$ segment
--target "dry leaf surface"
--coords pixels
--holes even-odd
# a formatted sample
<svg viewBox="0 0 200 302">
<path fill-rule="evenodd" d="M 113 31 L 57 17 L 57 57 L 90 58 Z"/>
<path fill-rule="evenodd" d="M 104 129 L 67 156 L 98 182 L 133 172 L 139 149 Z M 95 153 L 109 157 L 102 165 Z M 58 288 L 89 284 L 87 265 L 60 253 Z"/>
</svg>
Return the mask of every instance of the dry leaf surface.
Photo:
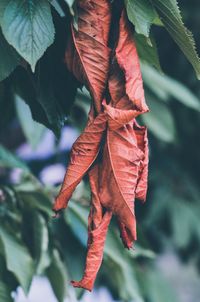
<svg viewBox="0 0 200 302">
<path fill-rule="evenodd" d="M 70 160 L 60 192 L 54 203 L 53 211 L 57 212 L 65 208 L 74 190 L 85 174 L 88 173 L 91 187 L 91 206 L 88 221 L 88 248 L 85 271 L 81 281 L 72 281 L 73 286 L 92 290 L 99 269 L 103 258 L 103 250 L 109 224 L 113 214 L 117 216 L 122 242 L 126 248 L 131 248 L 136 237 L 136 221 L 134 207 L 135 198 L 145 201 L 147 189 L 148 165 L 148 149 L 147 130 L 136 123 L 136 117 L 148 111 L 145 99 L 138 55 L 125 11 L 121 9 L 121 16 L 117 26 L 118 37 L 112 50 L 108 47 L 112 20 L 113 11 L 109 1 L 78 0 L 78 32 L 72 27 L 70 40 L 68 42 L 65 59 L 68 68 L 82 84 L 89 88 L 93 101 L 86 128 L 74 144 L 72 148 Z"/>
</svg>

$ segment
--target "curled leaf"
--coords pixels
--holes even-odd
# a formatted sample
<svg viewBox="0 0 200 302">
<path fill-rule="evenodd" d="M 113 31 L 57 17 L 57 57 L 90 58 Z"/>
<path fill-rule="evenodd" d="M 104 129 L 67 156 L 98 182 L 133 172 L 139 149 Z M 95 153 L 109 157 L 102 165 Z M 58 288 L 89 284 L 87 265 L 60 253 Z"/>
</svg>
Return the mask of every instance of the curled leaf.
<svg viewBox="0 0 200 302">
<path fill-rule="evenodd" d="M 135 43 L 128 24 L 127 17 L 124 10 L 120 20 L 120 32 L 118 45 L 116 49 L 116 57 L 119 65 L 122 69 L 125 74 L 126 84 L 126 92 L 130 100 L 132 100 L 138 109 L 142 112 L 148 111 L 148 108 L 145 102 L 143 84 L 141 73 L 139 60 Z"/>
<path fill-rule="evenodd" d="M 68 67 L 80 81 L 86 85 L 90 91 L 94 101 L 87 126 L 83 133 L 73 145 L 70 161 L 61 190 L 54 204 L 54 211 L 58 211 L 66 207 L 75 188 L 86 172 L 88 172 L 92 194 L 91 199 L 91 207 L 88 222 L 88 238 L 86 264 L 85 272 L 81 281 L 72 281 L 73 286 L 92 290 L 99 269 L 103 258 L 103 251 L 109 224 L 113 214 L 117 216 L 121 233 L 121 237 L 125 247 L 131 248 L 136 237 L 136 221 L 134 207 L 135 197 L 145 200 L 147 187 L 148 157 L 148 149 L 146 128 L 138 125 L 135 120 L 138 115 L 148 111 L 145 99 L 139 61 L 135 44 L 128 26 L 127 16 L 123 10 L 119 23 L 119 36 L 111 53 L 107 46 L 110 27 L 110 16 L 106 12 L 108 8 L 110 13 L 109 4 L 103 1 L 98 5 L 96 1 L 80 0 L 78 4 L 79 10 L 79 33 L 72 29 L 72 35 L 73 39 L 68 46 L 66 54 L 66 62 Z"/>
<path fill-rule="evenodd" d="M 54 204 L 53 211 L 57 212 L 66 207 L 71 196 L 76 187 L 79 183 L 84 175 L 95 160 L 98 154 L 101 140 L 106 126 L 106 120 L 104 114 L 100 114 L 94 119 L 94 112 L 93 107 L 89 114 L 89 118 L 88 123 L 84 131 L 76 141 L 73 145 L 71 153 L 70 162 L 59 194 Z"/>
<path fill-rule="evenodd" d="M 86 0 L 82 0 L 77 2 L 78 18 L 78 32 L 72 25 L 71 34 L 71 38 L 68 42 L 68 45 L 66 53 L 65 60 L 70 71 L 72 71 L 78 80 L 88 88 L 93 98 L 97 112 L 100 112 L 101 108 L 101 103 L 105 89 L 105 84 L 107 80 L 109 68 L 110 50 L 107 46 L 111 19 L 111 13 L 109 1 L 105 0 L 100 1 L 94 0 L 90 1 Z"/>
<path fill-rule="evenodd" d="M 78 287 L 82 287 L 89 290 L 92 290 L 96 276 L 101 264 L 103 257 L 103 251 L 107 232 L 110 222 L 112 215 L 112 211 L 106 211 L 103 215 L 103 210 L 100 199 L 99 194 L 99 183 L 98 179 L 100 170 L 100 166 L 97 164 L 90 170 L 89 174 L 90 184 L 92 193 L 91 208 L 88 220 L 88 249 L 86 263 L 86 268 L 82 280 L 78 282 L 72 281 L 73 286 Z"/>
</svg>

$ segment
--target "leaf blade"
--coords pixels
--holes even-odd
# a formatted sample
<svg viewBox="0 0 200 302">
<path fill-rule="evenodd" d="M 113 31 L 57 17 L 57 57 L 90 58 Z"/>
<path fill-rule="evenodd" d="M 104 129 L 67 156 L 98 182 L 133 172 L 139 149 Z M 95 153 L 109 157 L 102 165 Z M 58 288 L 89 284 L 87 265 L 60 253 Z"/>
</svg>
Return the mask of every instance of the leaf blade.
<svg viewBox="0 0 200 302">
<path fill-rule="evenodd" d="M 80 83 L 86 86 L 94 99 L 94 101 L 97 112 L 101 112 L 101 103 L 108 74 L 109 66 L 110 50 L 107 45 L 108 43 L 109 31 L 111 19 L 110 6 L 107 1 L 103 1 L 100 4 L 95 1 L 91 1 L 91 5 L 88 7 L 84 2 L 80 1 L 77 6 L 78 18 L 78 32 L 72 24 L 71 31 L 71 39 L 69 41 L 65 56 L 65 60 L 68 68 L 73 73 Z M 97 10 L 99 14 L 95 14 Z"/>
<path fill-rule="evenodd" d="M 171 96 L 172 97 L 178 101 L 186 106 L 195 110 L 200 111 L 200 102 L 198 98 L 185 86 L 181 83 L 175 80 L 164 74 L 159 73 L 159 72 L 150 66 L 146 64 L 142 64 L 142 72 L 144 80 L 147 86 L 151 89 L 154 94 L 162 100 L 165 101 L 170 100 Z"/>
<path fill-rule="evenodd" d="M 53 43 L 55 31 L 50 9 L 50 5 L 47 1 L 43 0 L 39 1 L 33 0 L 29 1 L 17 0 L 11 0 L 6 7 L 4 13 L 2 23 L 2 28 L 4 35 L 9 43 L 13 46 L 24 59 L 30 64 L 33 71 L 35 70 L 35 66 L 38 60 L 43 54 L 48 47 Z"/>
<path fill-rule="evenodd" d="M 160 67 L 159 57 L 156 44 L 154 39 L 152 35 L 151 35 L 149 39 L 148 39 L 141 35 L 135 34 L 134 36 L 136 44 L 136 49 L 137 47 L 138 54 L 141 60 L 144 61 L 150 65 L 154 66 L 156 68 L 160 71 L 161 71 L 161 65 Z M 149 40 L 150 38 L 150 42 Z M 150 44 L 151 42 L 151 46 Z"/>
<path fill-rule="evenodd" d="M 37 147 L 41 140 L 45 132 L 45 127 L 42 125 L 34 121 L 32 117 L 31 112 L 27 104 L 22 100 L 20 96 L 16 95 L 15 96 L 15 105 L 17 113 L 18 118 L 24 133 L 28 141 L 32 148 L 33 150 Z"/>
<path fill-rule="evenodd" d="M 6 284 L 1 281 L 0 282 L 0 301 L 13 302 L 13 300 L 11 296 L 11 293 L 10 293 L 8 288 Z"/>
<path fill-rule="evenodd" d="M 191 33 L 184 25 L 180 12 L 177 1 L 175 0 L 152 0 L 152 2 L 158 13 L 166 29 L 172 37 L 184 54 L 193 67 L 196 73 L 198 79 L 200 79 L 200 59 L 197 53 L 195 45 L 195 42 Z"/>
<path fill-rule="evenodd" d="M 13 47 L 10 46 L 4 37 L 0 28 L 0 81 L 2 81 L 9 76 L 20 63 L 21 59 L 20 57 Z"/>
<path fill-rule="evenodd" d="M 167 104 L 165 104 L 161 102 L 155 101 L 149 98 L 149 102 L 151 110 L 147 115 L 142 115 L 141 117 L 143 121 L 147 126 L 152 133 L 159 139 L 167 143 L 171 143 L 175 141 L 175 125 L 173 117 L 170 111 L 166 105 Z"/>
<path fill-rule="evenodd" d="M 137 33 L 143 35 L 147 37 L 149 37 L 151 25 L 156 17 L 156 13 L 154 8 L 149 0 L 142 0 L 144 1 L 136 0 L 126 0 L 125 3 L 126 4 L 126 8 L 129 20 L 135 25 L 135 29 Z"/>
<path fill-rule="evenodd" d="M 33 261 L 27 249 L 20 240 L 19 240 L 11 235 L 6 229 L 1 226 L 0 231 L 0 237 L 4 247 L 7 269 L 13 273 L 26 293 L 28 293 L 29 288 L 31 283 L 34 272 L 34 266 Z"/>
<path fill-rule="evenodd" d="M 47 270 L 47 275 L 50 282 L 53 290 L 59 302 L 63 302 L 65 297 L 66 291 L 65 291 L 67 280 L 66 276 L 66 272 L 64 268 L 63 262 L 62 262 L 58 252 L 57 250 L 53 250 L 53 253 L 52 260 L 51 264 Z"/>
<path fill-rule="evenodd" d="M 0 167 L 15 168 L 19 168 L 25 171 L 29 171 L 28 167 L 19 159 L 6 149 L 1 145 L 0 146 Z"/>
</svg>

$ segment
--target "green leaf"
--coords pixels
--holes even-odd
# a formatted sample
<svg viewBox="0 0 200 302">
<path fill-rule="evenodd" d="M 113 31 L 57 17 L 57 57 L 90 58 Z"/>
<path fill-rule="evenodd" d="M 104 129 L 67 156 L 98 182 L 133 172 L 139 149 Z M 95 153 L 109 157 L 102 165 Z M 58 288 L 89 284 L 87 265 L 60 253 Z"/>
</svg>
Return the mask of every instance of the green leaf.
<svg viewBox="0 0 200 302">
<path fill-rule="evenodd" d="M 91 98 L 88 91 L 87 91 L 85 87 L 82 88 L 84 89 L 78 89 L 77 92 L 74 104 L 73 105 L 69 118 L 69 121 L 77 128 L 79 132 L 83 131 L 87 122 L 89 110 L 90 110 Z M 78 118 L 78 122 L 77 124 L 77 120 Z"/>
<path fill-rule="evenodd" d="M 200 102 L 198 98 L 185 86 L 179 82 L 171 78 L 164 74 L 159 73 L 159 72 L 150 66 L 142 64 L 142 70 L 143 78 L 145 83 L 161 100 L 166 101 L 172 97 L 186 106 L 195 110 L 200 111 Z"/>
<path fill-rule="evenodd" d="M 182 199 L 179 200 L 179 199 L 175 197 L 173 203 L 173 207 L 169 208 L 173 233 L 173 239 L 176 247 L 181 248 L 186 248 L 188 244 L 189 244 L 191 240 L 191 236 L 197 232 L 197 236 L 198 234 L 199 214 L 199 210 L 198 209 L 194 207 L 193 203 L 186 201 Z"/>
<path fill-rule="evenodd" d="M 50 5 L 48 1 L 44 0 L 31 0 L 27 1 L 21 0 L 11 0 L 5 9 L 2 22 L 2 29 L 5 36 L 7 40 L 30 65 L 33 71 L 35 70 L 35 66 L 37 62 L 41 57 L 44 53 L 47 48 L 53 43 L 55 30 L 51 14 Z"/>
<path fill-rule="evenodd" d="M 3 244 L 4 248 L 7 267 L 8 270 L 13 273 L 26 293 L 28 293 L 29 288 L 31 283 L 34 272 L 34 266 L 33 261 L 27 249 L 24 245 L 22 241 L 13 236 L 9 233 L 7 231 L 4 227 L 0 226 L 0 238 Z"/>
<path fill-rule="evenodd" d="M 124 261 L 126 261 L 122 255 L 122 249 L 123 247 L 120 242 L 120 245 L 119 242 L 116 237 L 116 235 L 113 231 L 109 230 L 107 235 L 106 242 L 104 250 L 105 255 L 107 256 L 118 265 L 122 267 L 124 266 Z"/>
<path fill-rule="evenodd" d="M 12 88 L 15 94 L 19 95 L 26 103 L 30 108 L 32 115 L 33 119 L 38 122 L 41 123 L 50 128 L 50 126 L 45 111 L 38 101 L 37 97 L 37 93 L 35 85 L 34 78 L 32 74 L 31 75 L 28 69 L 26 72 L 26 70 L 22 68 L 18 68 L 18 70 L 12 74 Z"/>
<path fill-rule="evenodd" d="M 1 28 L 0 29 L 0 81 L 2 81 L 8 77 L 20 63 L 21 61 L 21 59 L 19 55 L 13 47 L 9 45 L 2 33 Z M 1 26 L 3 18 L 4 11 L 9 1 L 7 0 L 1 0 L 0 3 L 0 26 Z"/>
<path fill-rule="evenodd" d="M 152 133 L 159 139 L 165 142 L 170 143 L 175 141 L 175 126 L 173 117 L 170 111 L 166 105 L 164 103 L 153 100 L 148 97 L 149 103 L 150 112 L 141 116 L 142 119 Z"/>
<path fill-rule="evenodd" d="M 20 64 L 20 57 L 17 53 L 14 48 L 10 46 L 4 37 L 0 28 L 0 81 L 1 81 L 8 77 L 17 66 L 18 65 Z M 0 8 L 1 10 L 1 6 Z"/>
<path fill-rule="evenodd" d="M 64 268 L 64 264 L 61 260 L 61 259 L 57 250 L 54 250 L 53 252 L 52 261 L 50 266 L 47 270 L 47 275 L 49 279 L 54 292 L 58 300 L 58 302 L 64 302 L 65 294 L 66 294 L 67 278 L 66 279 L 67 274 Z"/>
<path fill-rule="evenodd" d="M 86 246 L 87 244 L 87 224 L 88 212 L 88 208 L 82 206 L 77 203 L 72 201 L 72 202 L 69 203 L 68 210 L 64 214 L 65 219 L 75 236 L 77 237 L 82 244 Z"/>
<path fill-rule="evenodd" d="M 34 121 L 32 117 L 31 112 L 27 104 L 23 101 L 21 97 L 17 95 L 15 95 L 15 103 L 17 114 L 19 120 L 24 133 L 29 143 L 34 150 L 37 147 L 41 140 L 46 130 L 46 128 L 42 125 Z"/>
<path fill-rule="evenodd" d="M 0 25 L 1 27 L 1 23 L 3 18 L 4 11 L 6 7 L 9 2 L 9 0 L 1 0 L 0 3 Z"/>
<path fill-rule="evenodd" d="M 67 4 L 69 8 L 71 14 L 74 16 L 74 12 L 73 5 L 75 1 L 76 0 L 64 0 Z"/>
<path fill-rule="evenodd" d="M 46 188 L 30 173 L 23 173 L 22 176 L 20 184 L 15 185 L 15 191 L 17 194 L 19 201 L 23 203 L 23 207 L 27 208 L 28 207 L 32 210 L 38 210 L 50 217 L 52 216 L 52 192 L 48 191 L 50 190 Z"/>
<path fill-rule="evenodd" d="M 151 25 L 156 17 L 156 13 L 150 1 L 148 0 L 142 0 L 144 1 L 138 0 L 125 0 L 126 8 L 129 20 L 134 24 L 136 32 L 143 35 L 147 37 L 149 36 L 150 30 Z"/>
<path fill-rule="evenodd" d="M 151 302 L 161 302 L 159 301 L 166 302 L 178 302 L 179 300 L 174 291 L 174 290 L 168 281 L 159 270 L 154 267 L 153 267 L 147 271 L 144 271 L 142 277 L 144 281 L 144 286 L 146 289 L 146 296 L 148 297 L 148 301 Z"/>
<path fill-rule="evenodd" d="M 0 167 L 13 168 L 19 168 L 25 171 L 29 171 L 28 167 L 19 159 L 6 149 L 1 145 L 0 146 Z"/>
<path fill-rule="evenodd" d="M 56 35 L 54 44 L 49 47 L 46 53 L 40 61 L 36 70 L 36 75 L 34 80 L 35 84 L 37 101 L 41 106 L 45 112 L 51 129 L 52 129 L 57 136 L 59 137 L 60 131 L 66 120 L 69 113 L 75 97 L 77 85 L 77 81 L 73 76 L 67 69 L 62 59 L 66 46 L 66 38 L 68 34 L 68 26 L 64 24 L 59 16 L 57 20 L 55 17 L 56 31 L 60 34 Z"/>
<path fill-rule="evenodd" d="M 135 248 L 134 250 L 130 250 L 129 252 L 130 256 L 134 259 L 140 257 L 142 257 L 150 259 L 155 259 L 156 256 L 154 252 L 149 249 L 143 248 L 141 247 L 137 244 L 135 244 Z"/>
<path fill-rule="evenodd" d="M 195 44 L 192 34 L 188 30 L 184 25 L 181 16 L 178 5 L 176 0 L 152 0 L 152 2 L 158 13 L 165 27 L 171 36 L 180 48 L 187 58 L 192 65 L 196 73 L 198 79 L 200 79 L 200 60 L 196 51 Z"/>
<path fill-rule="evenodd" d="M 52 204 L 50 200 L 46 195 L 41 192 L 33 191 L 32 192 L 30 191 L 26 192 L 20 191 L 19 192 L 17 188 L 15 189 L 18 191 L 20 198 L 24 203 L 27 206 L 31 208 L 36 209 L 41 211 L 50 217 L 52 216 L 52 212 L 51 207 L 52 209 Z"/>
<path fill-rule="evenodd" d="M 49 266 L 50 262 L 50 258 L 48 253 L 49 237 L 46 221 L 43 217 L 42 215 L 37 212 L 34 215 L 34 240 L 35 256 L 37 263 L 37 274 L 42 274 L 47 267 Z"/>
<path fill-rule="evenodd" d="M 161 70 L 157 48 L 155 41 L 152 36 L 152 34 L 149 39 L 143 36 L 144 35 L 135 34 L 134 36 L 138 53 L 141 60 L 155 67 L 160 71 L 162 71 Z M 150 43 L 149 41 L 150 38 Z"/>
<path fill-rule="evenodd" d="M 112 273 L 115 275 L 114 284 L 117 288 L 115 289 L 119 291 L 120 298 L 124 301 L 133 301 L 142 302 L 144 301 L 141 295 L 138 282 L 134 268 L 133 262 L 130 260 L 129 253 L 124 248 L 119 238 L 119 234 L 116 234 L 113 230 L 109 230 L 107 236 L 104 252 L 105 252 L 106 267 L 114 272 Z M 106 257 L 108 258 L 106 261 Z"/>
<path fill-rule="evenodd" d="M 49 128 L 58 136 L 60 135 L 60 131 L 66 120 L 74 101 L 77 87 L 77 81 L 67 69 L 62 59 L 66 46 L 66 39 L 68 32 L 69 24 L 65 24 L 65 21 L 56 14 L 55 14 L 54 19 L 57 35 L 55 35 L 55 42 L 49 47 L 44 55 L 40 60 L 37 65 L 35 74 L 32 74 L 29 69 L 27 70 L 20 68 L 13 74 L 12 79 L 13 88 L 14 92 L 22 98 L 30 107 L 33 119 Z"/>
<path fill-rule="evenodd" d="M 41 65 L 41 72 L 39 72 L 39 75 L 40 87 L 38 90 L 37 100 L 43 109 L 47 117 L 50 129 L 52 129 L 57 137 L 59 137 L 61 128 L 64 126 L 64 123 L 67 119 L 65 112 L 59 102 L 59 100 L 56 96 L 54 88 L 55 89 L 56 89 L 55 84 L 52 80 L 52 70 L 49 70 L 49 68 L 47 65 L 46 67 Z M 67 93 L 65 96 L 65 100 L 66 102 L 66 97 Z M 61 94 L 64 91 L 60 91 Z M 67 106 L 65 104 L 65 110 Z M 55 73 L 54 76 L 56 75 Z"/>
<path fill-rule="evenodd" d="M 50 3 L 55 10 L 60 16 L 61 17 L 65 17 L 65 13 L 63 9 L 60 4 L 59 2 L 58 4 L 58 2 L 54 0 L 50 0 Z"/>
<path fill-rule="evenodd" d="M 67 6 L 72 7 L 75 1 L 76 0 L 63 0 L 69 5 Z"/>
<path fill-rule="evenodd" d="M 0 301 L 9 302 L 14 302 L 14 301 L 11 296 L 11 293 L 8 288 L 6 284 L 4 284 L 1 280 L 0 283 Z"/>
<path fill-rule="evenodd" d="M 18 192 L 30 193 L 34 192 L 43 193 L 45 192 L 45 188 L 40 182 L 33 174 L 29 173 L 30 174 L 23 174 L 22 177 L 21 182 L 19 184 L 15 185 L 15 190 Z"/>
</svg>

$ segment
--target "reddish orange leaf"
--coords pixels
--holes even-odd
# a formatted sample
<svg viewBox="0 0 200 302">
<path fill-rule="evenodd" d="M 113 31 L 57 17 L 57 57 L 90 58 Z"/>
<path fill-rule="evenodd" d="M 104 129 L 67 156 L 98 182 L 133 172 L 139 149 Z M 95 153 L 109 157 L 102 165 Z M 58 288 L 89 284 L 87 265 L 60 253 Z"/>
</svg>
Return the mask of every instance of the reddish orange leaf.
<svg viewBox="0 0 200 302">
<path fill-rule="evenodd" d="M 94 100 L 97 112 L 101 112 L 101 103 L 105 89 L 109 70 L 110 50 L 107 46 L 110 27 L 111 15 L 111 11 L 109 1 L 105 0 L 98 1 L 98 0 L 81 0 L 77 2 L 78 18 L 78 32 L 72 25 L 72 37 L 69 41 L 65 59 L 69 70 L 73 72 L 77 79 L 88 88 Z"/>
<path fill-rule="evenodd" d="M 90 171 L 89 174 L 90 184 L 92 192 L 92 197 L 90 213 L 88 220 L 88 249 L 86 263 L 86 268 L 82 280 L 78 282 L 72 281 L 73 286 L 77 287 L 81 287 L 87 289 L 91 291 L 103 258 L 103 250 L 105 242 L 107 232 L 110 222 L 112 215 L 112 211 L 105 211 L 104 215 L 99 195 L 99 171 L 100 167 L 97 163 Z"/>
<path fill-rule="evenodd" d="M 70 158 L 70 162 L 68 166 L 62 186 L 59 194 L 55 201 L 53 209 L 56 213 L 57 212 L 66 207 L 71 196 L 76 187 L 79 183 L 84 175 L 95 160 L 98 154 L 102 136 L 106 128 L 106 118 L 104 113 L 100 114 L 94 119 L 94 112 L 93 107 L 90 112 L 89 117 L 88 123 L 84 131 L 76 141 L 73 145 Z"/>
<path fill-rule="evenodd" d="M 119 224 L 122 240 L 126 248 L 131 248 L 136 237 L 136 221 L 134 207 L 135 198 L 146 200 L 148 168 L 148 145 L 146 128 L 138 125 L 135 119 L 138 115 L 148 111 L 145 99 L 139 61 L 134 41 L 128 25 L 128 21 L 125 11 L 122 12 L 119 25 L 119 38 L 116 42 L 117 47 L 111 52 L 107 46 L 110 28 L 111 12 L 109 1 L 78 0 L 78 20 L 79 32 L 72 28 L 72 38 L 69 42 L 66 54 L 66 62 L 68 67 L 81 83 L 85 84 L 91 93 L 96 111 L 92 109 L 89 115 L 89 120 L 85 130 L 73 146 L 69 165 L 59 194 L 53 208 L 56 212 L 66 207 L 69 200 L 75 188 L 82 178 L 84 174 L 88 171 L 92 194 L 90 214 L 88 220 L 88 248 L 85 272 L 81 281 L 71 281 L 75 287 L 81 287 L 91 290 L 102 261 L 104 245 L 108 228 L 112 215 L 116 214 Z M 101 149 L 102 160 L 98 155 Z"/>
<path fill-rule="evenodd" d="M 136 189 L 136 198 L 141 199 L 139 200 L 145 201 L 146 199 L 147 192 L 148 172 L 148 163 L 149 159 L 148 144 L 147 131 L 146 127 L 143 127 L 139 126 L 135 121 L 134 126 L 134 127 L 137 139 L 138 146 L 143 153 L 144 155 L 142 160 L 140 163 L 140 168 L 138 181 Z"/>
<path fill-rule="evenodd" d="M 120 21 L 120 29 L 119 40 L 118 45 L 116 49 L 116 58 L 120 67 L 123 71 L 125 75 L 126 83 L 126 92 L 129 98 L 138 109 L 141 113 L 148 111 L 148 108 L 145 102 L 142 77 L 141 73 L 139 60 L 134 40 L 133 35 L 130 30 L 127 17 L 125 11 L 123 11 Z"/>
</svg>

